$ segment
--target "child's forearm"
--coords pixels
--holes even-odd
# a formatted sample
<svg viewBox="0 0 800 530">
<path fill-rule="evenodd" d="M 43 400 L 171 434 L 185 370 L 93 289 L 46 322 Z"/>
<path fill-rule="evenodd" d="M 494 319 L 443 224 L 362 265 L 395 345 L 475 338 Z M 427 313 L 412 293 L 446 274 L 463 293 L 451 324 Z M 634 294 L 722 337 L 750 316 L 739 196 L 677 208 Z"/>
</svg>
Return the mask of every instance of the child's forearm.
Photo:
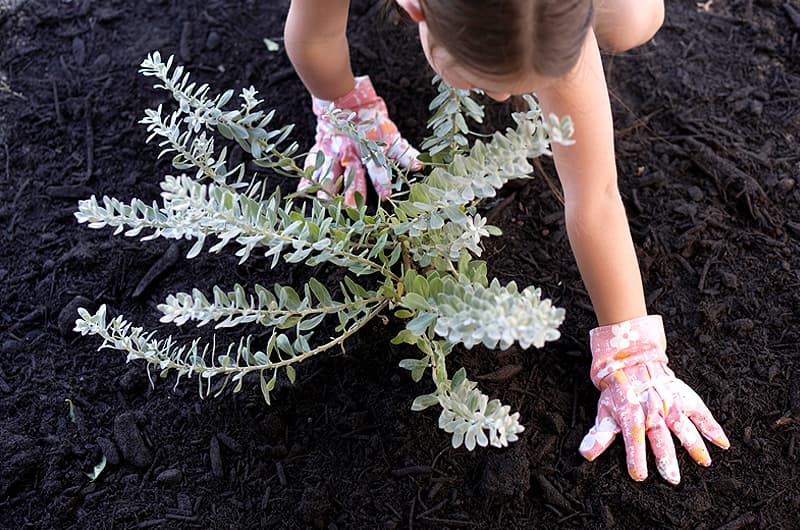
<svg viewBox="0 0 800 530">
<path fill-rule="evenodd" d="M 284 37 L 287 54 L 301 79 L 311 94 L 321 99 L 332 100 L 344 95 L 352 90 L 355 82 L 350 62 L 349 50 L 346 33 L 349 0 L 292 0 L 284 30 Z"/>
<path fill-rule="evenodd" d="M 645 305 L 642 282 L 623 204 L 617 193 L 599 198 L 589 207 L 580 204 L 566 209 L 566 226 L 572 248 L 583 280 L 591 299 L 600 326 L 633 319 L 647 314 Z"/>
<path fill-rule="evenodd" d="M 615 323 L 645 315 L 646 311 L 641 278 L 624 208 L 618 192 L 613 137 L 613 128 L 610 105 L 599 52 L 594 35 L 590 31 L 579 65 L 565 78 L 544 87 L 539 94 L 544 111 L 572 117 L 575 129 L 575 144 L 567 147 L 554 145 L 553 150 L 557 168 L 565 194 L 567 231 L 579 269 L 591 299 L 600 325 Z"/>
</svg>

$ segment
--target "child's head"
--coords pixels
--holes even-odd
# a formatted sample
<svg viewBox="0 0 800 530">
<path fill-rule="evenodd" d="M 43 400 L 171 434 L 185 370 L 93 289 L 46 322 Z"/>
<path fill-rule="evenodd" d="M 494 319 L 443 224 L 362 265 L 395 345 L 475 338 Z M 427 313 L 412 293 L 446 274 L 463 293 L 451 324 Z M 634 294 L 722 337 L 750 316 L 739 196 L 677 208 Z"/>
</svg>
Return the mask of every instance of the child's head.
<svg viewBox="0 0 800 530">
<path fill-rule="evenodd" d="M 529 92 L 549 78 L 559 77 L 570 71 L 578 61 L 588 31 L 592 25 L 593 0 L 395 0 L 419 26 L 420 39 L 428 61 L 440 76 L 457 88 L 479 88 L 495 99 L 502 100 L 513 94 Z"/>
</svg>

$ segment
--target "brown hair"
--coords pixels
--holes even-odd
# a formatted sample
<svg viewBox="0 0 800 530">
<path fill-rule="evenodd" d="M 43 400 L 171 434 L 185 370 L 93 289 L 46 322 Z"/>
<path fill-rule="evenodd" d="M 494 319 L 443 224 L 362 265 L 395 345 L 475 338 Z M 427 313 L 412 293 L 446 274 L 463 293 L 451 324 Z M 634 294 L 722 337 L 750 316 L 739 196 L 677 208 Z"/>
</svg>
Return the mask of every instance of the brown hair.
<svg viewBox="0 0 800 530">
<path fill-rule="evenodd" d="M 586 35 L 593 22 L 593 0 L 420 0 L 426 22 L 435 45 L 444 47 L 458 64 L 480 73 L 501 76 L 517 74 L 531 68 L 541 76 L 558 77 L 570 71 L 578 61 Z"/>
</svg>

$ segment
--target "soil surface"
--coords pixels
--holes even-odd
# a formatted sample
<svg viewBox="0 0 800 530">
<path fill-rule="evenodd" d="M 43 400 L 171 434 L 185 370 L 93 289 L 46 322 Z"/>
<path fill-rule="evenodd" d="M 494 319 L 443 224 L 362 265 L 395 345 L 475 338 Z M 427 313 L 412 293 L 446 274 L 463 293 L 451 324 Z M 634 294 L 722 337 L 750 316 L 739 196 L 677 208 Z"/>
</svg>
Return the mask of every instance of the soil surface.
<svg viewBox="0 0 800 530">
<path fill-rule="evenodd" d="M 240 268 L 231 253 L 183 259 L 191 243 L 141 242 L 75 223 L 77 200 L 93 195 L 156 200 L 162 175 L 172 172 L 137 123 L 147 109 L 168 101 L 136 70 L 148 51 L 173 54 L 199 78 L 219 90 L 255 85 L 283 123 L 297 123 L 296 139 L 310 147 L 314 122 L 308 96 L 283 52 L 267 52 L 262 38 L 280 39 L 288 1 L 0 0 L 0 455 L 0 528 L 693 528 L 797 528 L 800 509 L 800 52 L 800 4 L 793 0 L 715 0 L 703 3 L 668 1 L 666 23 L 653 41 L 630 53 L 604 57 L 615 117 L 620 182 L 645 280 L 650 312 L 665 315 L 672 369 L 701 395 L 728 433 L 733 446 L 726 453 L 711 446 L 713 466 L 701 469 L 679 448 L 682 483 L 674 488 L 658 478 L 651 460 L 649 480 L 637 484 L 627 477 L 621 440 L 593 464 L 582 460 L 576 449 L 594 417 L 598 394 L 589 380 L 588 332 L 595 322 L 565 236 L 562 208 L 543 178 L 506 189 L 485 209 L 505 235 L 489 242 L 486 255 L 491 276 L 538 286 L 568 312 L 562 339 L 541 350 L 456 350 L 449 366 L 464 366 L 488 394 L 519 410 L 527 430 L 509 449 L 452 450 L 448 436 L 437 428 L 437 411 L 410 412 L 412 398 L 433 387 L 428 380 L 415 385 L 397 363 L 414 352 L 388 343 L 398 328 L 378 322 L 348 342 L 346 352 L 318 358 L 299 368 L 297 385 L 282 385 L 267 408 L 255 382 L 239 394 L 200 401 L 192 384 L 157 380 L 153 390 L 143 366 L 72 332 L 76 307 L 104 304 L 138 324 L 189 340 L 198 331 L 159 325 L 156 305 L 172 292 L 223 286 L 303 282 L 310 270 L 283 265 L 273 270 L 256 257 Z M 419 145 L 434 90 L 413 27 L 382 15 L 374 2 L 353 1 L 349 30 L 354 71 L 369 74 L 402 132 Z M 104 454 L 109 464 L 94 483 L 85 476 Z M 500 104 L 490 109 L 490 124 L 500 126 L 509 109 Z M 168 266 L 159 277 L 140 283 L 162 257 Z"/>
</svg>

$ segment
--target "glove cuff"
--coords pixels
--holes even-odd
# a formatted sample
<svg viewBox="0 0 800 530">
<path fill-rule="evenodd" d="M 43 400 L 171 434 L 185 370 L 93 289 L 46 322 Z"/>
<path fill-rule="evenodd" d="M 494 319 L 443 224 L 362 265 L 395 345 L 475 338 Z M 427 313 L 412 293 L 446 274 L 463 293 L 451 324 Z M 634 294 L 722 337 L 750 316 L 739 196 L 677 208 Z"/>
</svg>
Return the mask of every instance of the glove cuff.
<svg viewBox="0 0 800 530">
<path fill-rule="evenodd" d="M 344 110 L 352 111 L 356 111 L 360 108 L 371 105 L 382 99 L 376 93 L 372 84 L 368 76 L 360 76 L 355 78 L 355 85 L 353 89 L 345 95 L 333 100 L 324 100 L 312 96 L 312 108 L 315 115 L 319 116 L 325 113 L 330 106 Z"/>
<path fill-rule="evenodd" d="M 599 389 L 604 378 L 613 373 L 625 368 L 651 362 L 668 362 L 666 354 L 666 341 L 661 315 L 649 315 L 611 325 L 603 326 L 590 330 L 590 340 L 593 359 L 590 373 L 592 382 Z"/>
</svg>

